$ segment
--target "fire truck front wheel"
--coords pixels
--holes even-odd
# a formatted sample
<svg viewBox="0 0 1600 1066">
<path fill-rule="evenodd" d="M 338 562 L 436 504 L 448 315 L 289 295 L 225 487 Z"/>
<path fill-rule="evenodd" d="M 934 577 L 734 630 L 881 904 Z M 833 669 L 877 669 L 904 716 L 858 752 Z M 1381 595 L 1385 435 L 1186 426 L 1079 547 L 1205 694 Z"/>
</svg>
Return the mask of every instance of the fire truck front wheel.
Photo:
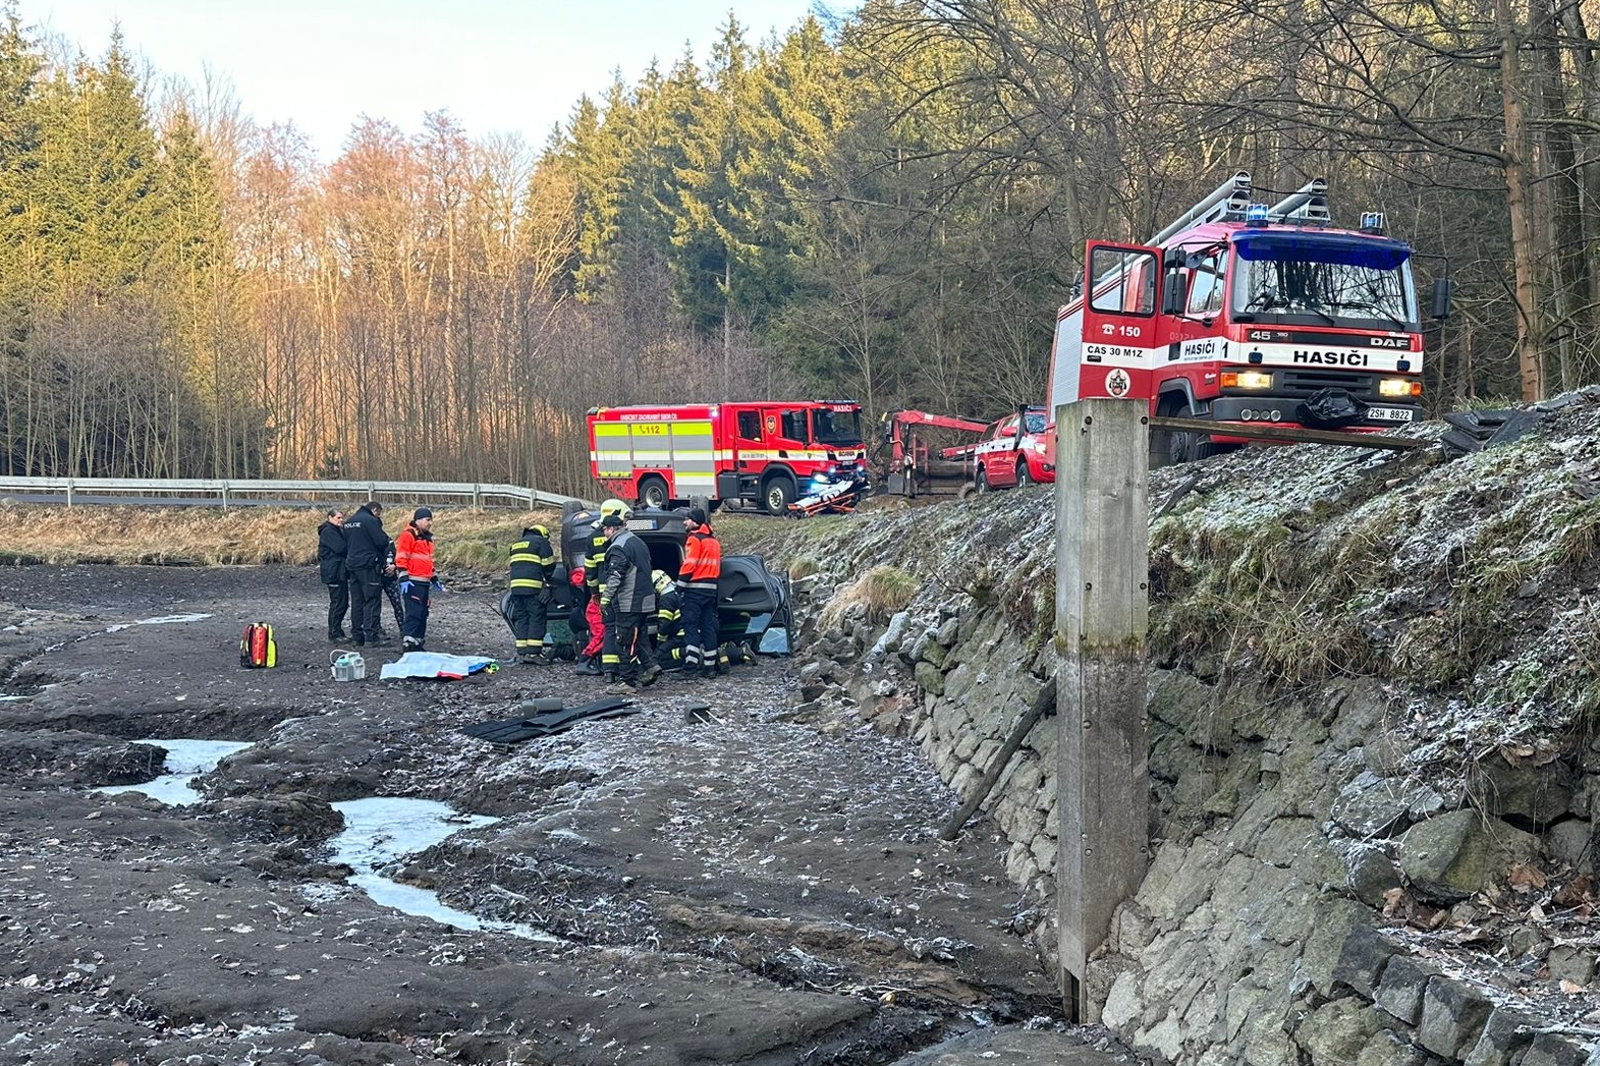
<svg viewBox="0 0 1600 1066">
<path fill-rule="evenodd" d="M 785 475 L 780 474 L 772 477 L 764 485 L 762 491 L 762 501 L 765 509 L 770 515 L 781 516 L 787 514 L 789 505 L 793 502 L 796 496 L 796 487 L 792 479 Z"/>
<path fill-rule="evenodd" d="M 670 501 L 670 496 L 666 480 L 657 475 L 648 475 L 640 480 L 638 488 L 638 499 L 647 507 L 654 509 L 665 509 Z"/>
</svg>

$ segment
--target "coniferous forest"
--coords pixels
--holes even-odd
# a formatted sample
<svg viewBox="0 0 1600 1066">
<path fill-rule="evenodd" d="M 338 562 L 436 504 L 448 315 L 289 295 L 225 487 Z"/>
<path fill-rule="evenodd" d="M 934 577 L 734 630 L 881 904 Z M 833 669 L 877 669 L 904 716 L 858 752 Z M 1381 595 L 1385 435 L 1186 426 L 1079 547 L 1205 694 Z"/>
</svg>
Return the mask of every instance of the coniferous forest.
<svg viewBox="0 0 1600 1066">
<path fill-rule="evenodd" d="M 1437 410 L 1484 398 L 1536 398 L 1600 378 L 1600 165 L 1599 0 L 873 0 L 846 17 L 813 16 L 772 39 L 755 39 L 732 17 L 702 33 L 715 41 L 703 66 L 687 51 L 575 101 L 569 120 L 542 145 L 473 134 L 446 112 L 427 114 L 416 136 L 381 118 L 358 120 L 334 160 L 319 161 L 293 126 L 258 126 L 224 85 L 177 86 L 135 61 L 137 41 L 42 43 L 14 2 L 0 25 L 0 414 L 6 473 L 178 477 L 352 477 L 503 481 L 573 491 L 589 483 L 583 413 L 595 404 L 801 396 L 858 397 L 873 416 L 904 405 L 989 418 L 1020 402 L 1042 402 L 1054 310 L 1069 297 L 1088 238 L 1143 240 L 1238 168 L 1282 193 L 1325 175 L 1337 224 L 1374 209 L 1422 254 L 1421 280 L 1448 269 L 1455 282 L 1454 318 L 1429 340 L 1428 401 Z"/>
</svg>

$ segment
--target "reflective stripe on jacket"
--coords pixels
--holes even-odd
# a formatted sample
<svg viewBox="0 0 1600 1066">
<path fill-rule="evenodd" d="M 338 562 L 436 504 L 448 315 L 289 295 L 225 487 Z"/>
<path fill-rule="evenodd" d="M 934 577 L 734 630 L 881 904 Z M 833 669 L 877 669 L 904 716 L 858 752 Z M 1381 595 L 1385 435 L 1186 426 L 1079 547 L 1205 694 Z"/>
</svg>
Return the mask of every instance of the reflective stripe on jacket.
<svg viewBox="0 0 1600 1066">
<path fill-rule="evenodd" d="M 619 613 L 653 613 L 656 608 L 656 598 L 652 582 L 649 550 L 643 541 L 629 530 L 625 529 L 615 535 L 609 543 L 605 557 L 605 577 L 602 597 Z"/>
<path fill-rule="evenodd" d="M 434 550 L 432 533 L 421 530 L 409 523 L 396 540 L 395 547 L 394 565 L 414 579 L 427 580 L 433 578 L 435 573 L 433 560 Z"/>
<path fill-rule="evenodd" d="M 597 592 L 603 582 L 604 563 L 609 542 L 602 533 L 597 521 L 591 528 L 589 549 L 584 561 L 584 567 L 588 588 L 593 592 Z"/>
<path fill-rule="evenodd" d="M 665 571 L 653 571 L 652 577 L 657 596 L 657 606 L 656 617 L 664 632 L 671 630 L 675 632 L 677 624 L 681 621 L 681 599 L 672 578 Z"/>
<path fill-rule="evenodd" d="M 510 546 L 509 589 L 514 592 L 538 591 L 546 586 L 553 577 L 555 558 L 546 527 L 535 525 L 524 529 L 520 540 Z"/>
<path fill-rule="evenodd" d="M 680 573 L 679 583 L 681 587 L 716 592 L 721 570 L 721 547 L 713 532 L 705 525 L 687 536 L 685 556 Z"/>
</svg>

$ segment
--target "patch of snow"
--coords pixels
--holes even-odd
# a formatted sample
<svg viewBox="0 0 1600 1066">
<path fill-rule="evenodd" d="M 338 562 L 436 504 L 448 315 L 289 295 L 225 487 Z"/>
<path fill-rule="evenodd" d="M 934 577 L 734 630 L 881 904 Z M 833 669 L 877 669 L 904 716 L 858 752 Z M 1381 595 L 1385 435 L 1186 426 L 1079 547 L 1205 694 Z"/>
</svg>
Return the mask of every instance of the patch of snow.
<svg viewBox="0 0 1600 1066">
<path fill-rule="evenodd" d="M 193 805 L 203 797 L 192 785 L 193 779 L 214 769 L 223 758 L 252 746 L 252 742 L 187 739 L 151 739 L 142 742 L 163 748 L 167 752 L 163 765 L 166 773 L 150 781 L 134 785 L 106 786 L 95 790 L 107 794 L 138 792 L 172 806 Z"/>
<path fill-rule="evenodd" d="M 188 613 L 153 617 L 139 620 L 129 623 L 116 624 L 105 628 L 104 633 L 116 633 L 133 627 L 137 625 L 148 625 L 186 623 L 200 621 L 213 617 L 210 613 Z"/>
<path fill-rule="evenodd" d="M 433 801 L 392 797 L 373 797 L 331 804 L 345 819 L 346 828 L 332 840 L 332 861 L 350 866 L 358 872 L 349 882 L 364 891 L 377 903 L 463 930 L 497 932 L 528 939 L 555 942 L 556 938 L 524 924 L 486 920 L 444 904 L 433 891 L 398 883 L 376 872 L 443 841 L 459 831 L 496 824 L 500 819 L 486 816 L 457 814 L 449 805 Z"/>
</svg>

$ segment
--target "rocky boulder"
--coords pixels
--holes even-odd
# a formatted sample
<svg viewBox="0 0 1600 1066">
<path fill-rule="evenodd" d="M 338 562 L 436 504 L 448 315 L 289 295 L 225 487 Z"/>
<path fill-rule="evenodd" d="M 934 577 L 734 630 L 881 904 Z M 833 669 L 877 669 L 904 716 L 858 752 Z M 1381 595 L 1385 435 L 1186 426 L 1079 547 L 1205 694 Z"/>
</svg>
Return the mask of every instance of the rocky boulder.
<svg viewBox="0 0 1600 1066">
<path fill-rule="evenodd" d="M 1512 866 L 1533 861 L 1539 852 L 1539 839 L 1498 819 L 1487 817 L 1473 810 L 1463 808 L 1414 825 L 1399 839 L 1398 856 L 1401 870 L 1416 889 L 1429 898 L 1448 902 L 1465 898 L 1503 878 Z"/>
</svg>

